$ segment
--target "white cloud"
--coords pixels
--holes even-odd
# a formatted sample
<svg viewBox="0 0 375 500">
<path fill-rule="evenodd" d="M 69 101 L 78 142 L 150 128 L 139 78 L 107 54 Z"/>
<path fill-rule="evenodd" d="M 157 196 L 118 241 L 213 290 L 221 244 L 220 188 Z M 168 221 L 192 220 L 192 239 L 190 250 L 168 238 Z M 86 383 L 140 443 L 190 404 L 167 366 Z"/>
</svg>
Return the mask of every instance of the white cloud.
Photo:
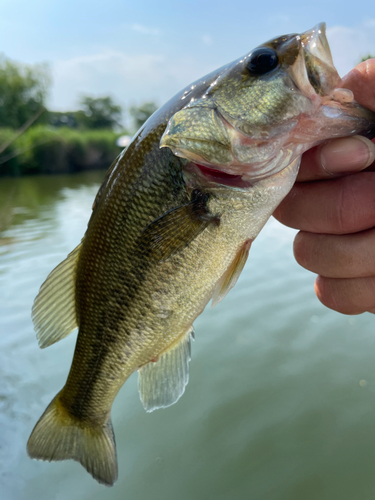
<svg viewBox="0 0 375 500">
<path fill-rule="evenodd" d="M 166 101 L 191 82 L 216 68 L 206 66 L 207 62 L 201 62 L 188 57 L 180 57 L 174 61 L 162 54 L 151 54 L 131 55 L 118 51 L 108 50 L 91 56 L 84 56 L 55 62 L 52 68 L 54 82 L 51 99 L 49 104 L 51 108 L 61 110 L 76 109 L 79 96 L 83 94 L 96 96 L 103 95 L 111 95 L 120 103 L 126 106 L 135 101 L 154 100 L 161 104 Z"/>
<path fill-rule="evenodd" d="M 361 57 L 371 54 L 375 55 L 375 39 L 374 35 L 375 23 L 375 19 L 368 19 L 360 25 L 353 28 L 342 26 L 336 26 L 327 29 L 327 35 L 330 45 L 335 65 L 342 77 L 344 75 L 360 62 Z"/>
<path fill-rule="evenodd" d="M 131 26 L 132 30 L 145 35 L 157 35 L 160 33 L 158 29 L 154 28 L 150 28 L 143 25 L 138 24 L 134 24 Z"/>
<path fill-rule="evenodd" d="M 147 100 L 153 100 L 160 104 L 166 101 L 191 82 L 215 69 L 218 64 L 210 63 L 211 59 L 204 58 L 198 53 L 194 58 L 180 54 L 178 58 L 169 57 L 163 53 L 143 53 L 136 55 L 123 51 L 107 49 L 102 49 L 97 54 L 58 60 L 52 65 L 53 87 L 49 106 L 53 109 L 65 110 L 77 108 L 79 96 L 83 94 L 96 96 L 111 95 L 121 104 L 125 107 L 134 102 L 138 103 Z M 375 19 L 368 19 L 359 26 L 352 28 L 337 26 L 328 29 L 328 37 L 332 50 L 334 60 L 340 74 L 344 75 L 358 63 L 361 57 L 370 53 L 375 54 L 375 39 L 374 34 Z M 212 43 L 211 37 L 206 33 L 201 39 L 204 44 Z"/>
</svg>

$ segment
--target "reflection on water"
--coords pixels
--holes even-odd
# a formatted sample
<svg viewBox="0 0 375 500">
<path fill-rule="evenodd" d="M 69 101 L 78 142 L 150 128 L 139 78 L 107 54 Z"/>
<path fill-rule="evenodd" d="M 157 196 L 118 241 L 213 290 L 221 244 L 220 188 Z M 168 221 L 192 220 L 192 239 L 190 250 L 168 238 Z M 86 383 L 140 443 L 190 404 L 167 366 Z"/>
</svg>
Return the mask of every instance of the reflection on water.
<svg viewBox="0 0 375 500">
<path fill-rule="evenodd" d="M 222 500 L 373 500 L 375 496 L 375 341 L 373 316 L 346 317 L 325 309 L 313 295 L 313 276 L 299 267 L 293 260 L 291 246 L 294 233 L 271 220 L 252 248 L 249 261 L 237 286 L 215 310 L 207 310 L 197 321 L 190 381 L 184 396 L 171 408 L 146 415 L 137 396 L 136 375 L 130 378 L 114 403 L 113 418 L 117 441 L 120 473 L 118 482 L 111 490 L 99 485 L 75 462 L 47 463 L 29 460 L 24 449 L 30 431 L 47 404 L 64 383 L 70 366 L 75 340 L 74 335 L 43 351 L 38 348 L 30 317 L 32 301 L 46 276 L 79 242 L 85 230 L 93 199 L 104 172 L 68 176 L 1 179 L 0 187 L 0 498 L 23 500 L 107 499 Z"/>
</svg>

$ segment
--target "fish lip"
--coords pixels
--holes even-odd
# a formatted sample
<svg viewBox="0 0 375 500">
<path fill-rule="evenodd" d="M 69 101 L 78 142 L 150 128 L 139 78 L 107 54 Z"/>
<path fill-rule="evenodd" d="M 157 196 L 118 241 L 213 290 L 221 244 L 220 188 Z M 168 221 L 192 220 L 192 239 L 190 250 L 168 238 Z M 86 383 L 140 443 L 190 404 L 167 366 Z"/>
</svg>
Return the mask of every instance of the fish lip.
<svg viewBox="0 0 375 500">
<path fill-rule="evenodd" d="M 374 138 L 375 134 L 375 113 L 360 105 L 354 100 L 353 95 L 349 89 L 341 88 L 342 81 L 335 67 L 327 37 L 326 36 L 326 25 L 323 21 L 300 35 L 301 43 L 301 47 L 305 55 L 311 55 L 318 60 L 324 70 L 327 71 L 327 77 L 322 83 L 321 103 L 324 115 L 334 113 L 336 109 L 341 112 L 342 119 L 357 120 L 357 124 L 352 126 L 358 129 L 358 120 L 363 121 L 363 127 L 360 133 L 369 138 Z M 347 101 L 345 99 L 345 94 L 351 94 L 351 98 Z M 305 71 L 309 72 L 307 66 Z"/>
<path fill-rule="evenodd" d="M 331 67 L 335 69 L 329 44 L 326 35 L 326 23 L 322 22 L 312 28 L 306 31 L 300 35 L 301 45 L 304 51 L 308 51 L 309 52 Z"/>
<path fill-rule="evenodd" d="M 333 63 L 332 56 L 326 34 L 326 27 L 325 23 L 321 23 L 295 37 L 299 43 L 299 54 L 290 74 L 294 75 L 293 81 L 301 92 L 314 102 L 317 96 L 320 98 L 331 94 L 334 89 L 340 86 L 341 79 Z"/>
</svg>

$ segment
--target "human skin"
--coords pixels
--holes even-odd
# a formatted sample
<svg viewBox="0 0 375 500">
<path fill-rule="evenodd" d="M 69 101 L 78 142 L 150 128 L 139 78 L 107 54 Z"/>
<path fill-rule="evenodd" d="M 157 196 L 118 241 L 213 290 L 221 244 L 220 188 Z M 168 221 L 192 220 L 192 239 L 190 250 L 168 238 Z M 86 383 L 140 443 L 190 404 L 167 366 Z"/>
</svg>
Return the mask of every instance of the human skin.
<svg viewBox="0 0 375 500">
<path fill-rule="evenodd" d="M 335 139 L 310 150 L 304 154 L 296 184 L 273 215 L 284 225 L 300 230 L 294 241 L 294 255 L 300 265 L 318 275 L 315 284 L 316 295 L 325 306 L 344 314 L 359 314 L 367 311 L 375 314 L 375 144 L 369 140 L 356 137 Z M 344 78 L 342 87 L 351 89 L 357 101 L 375 112 L 375 59 L 371 59 L 358 65 Z"/>
</svg>

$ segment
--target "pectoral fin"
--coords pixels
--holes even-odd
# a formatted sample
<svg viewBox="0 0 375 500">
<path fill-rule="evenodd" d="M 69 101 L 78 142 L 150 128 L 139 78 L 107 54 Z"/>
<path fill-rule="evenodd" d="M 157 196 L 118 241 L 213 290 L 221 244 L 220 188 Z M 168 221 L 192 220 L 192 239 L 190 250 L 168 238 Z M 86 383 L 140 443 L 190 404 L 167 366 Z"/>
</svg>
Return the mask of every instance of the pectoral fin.
<svg viewBox="0 0 375 500">
<path fill-rule="evenodd" d="M 173 209 L 162 215 L 147 226 L 142 235 L 139 244 L 140 250 L 151 258 L 162 262 L 183 249 L 196 238 L 210 224 L 218 225 L 220 222 L 220 218 L 209 213 L 206 206 L 208 199 L 208 195 L 203 193 L 196 189 L 193 193 L 191 202 Z"/>
<path fill-rule="evenodd" d="M 192 328 L 185 334 L 165 352 L 161 354 L 156 362 L 150 362 L 139 369 L 138 387 L 141 400 L 146 411 L 151 412 L 156 409 L 170 406 L 176 402 L 181 397 L 184 392 L 189 379 L 189 364 L 191 357 L 191 338 L 193 338 L 193 328 Z"/>
<path fill-rule="evenodd" d="M 251 245 L 253 240 L 247 240 L 241 247 L 237 253 L 234 259 L 218 282 L 213 295 L 212 300 L 211 308 L 215 307 L 218 303 L 224 299 L 227 294 L 235 285 L 246 263 Z"/>
</svg>

